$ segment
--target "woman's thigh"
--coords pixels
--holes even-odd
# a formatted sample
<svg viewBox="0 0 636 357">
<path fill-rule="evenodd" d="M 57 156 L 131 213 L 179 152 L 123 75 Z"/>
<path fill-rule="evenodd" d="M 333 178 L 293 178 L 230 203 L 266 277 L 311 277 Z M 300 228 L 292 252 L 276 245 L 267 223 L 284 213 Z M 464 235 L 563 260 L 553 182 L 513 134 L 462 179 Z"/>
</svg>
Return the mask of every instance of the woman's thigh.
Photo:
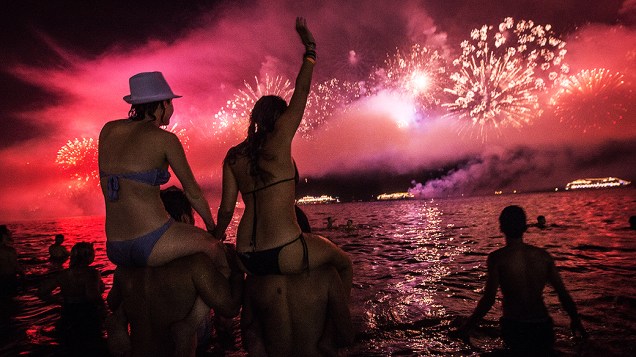
<svg viewBox="0 0 636 357">
<path fill-rule="evenodd" d="M 205 231 L 197 227 L 179 222 L 175 222 L 157 242 L 154 247 L 148 261 L 148 266 L 158 266 L 179 258 L 201 252 L 205 253 L 215 261 L 223 262 L 223 265 L 227 265 L 223 251 L 222 244 Z M 221 261 L 218 260 L 222 257 Z"/>
</svg>

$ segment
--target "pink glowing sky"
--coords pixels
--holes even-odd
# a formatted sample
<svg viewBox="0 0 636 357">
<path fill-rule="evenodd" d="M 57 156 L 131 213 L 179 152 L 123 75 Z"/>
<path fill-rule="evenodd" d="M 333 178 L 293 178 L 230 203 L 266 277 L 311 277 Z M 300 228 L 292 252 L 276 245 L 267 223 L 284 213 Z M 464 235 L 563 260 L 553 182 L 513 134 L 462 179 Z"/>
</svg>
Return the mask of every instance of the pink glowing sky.
<svg viewBox="0 0 636 357">
<path fill-rule="evenodd" d="M 80 189 L 55 162 L 58 150 L 74 138 L 96 138 L 105 121 L 125 117 L 129 107 L 121 98 L 128 93 L 128 78 L 138 72 L 162 70 L 174 91 L 184 97 L 175 101 L 175 114 L 171 121 L 189 134 L 189 161 L 214 206 L 219 198 L 221 161 L 228 148 L 239 141 L 236 137 L 212 138 L 204 130 L 218 111 L 248 82 L 264 78 L 265 74 L 293 79 L 300 64 L 302 49 L 293 28 L 295 15 L 305 16 L 317 40 L 319 55 L 314 84 L 333 78 L 359 82 L 395 48 L 416 43 L 437 48 L 452 58 L 471 29 L 485 24 L 496 25 L 506 16 L 553 25 L 557 34 L 567 43 L 567 60 L 573 74 L 583 69 L 602 68 L 622 73 L 630 91 L 636 79 L 636 0 L 591 1 L 569 0 L 500 1 L 490 0 L 404 1 L 364 0 L 342 1 L 194 1 L 179 5 L 156 4 L 152 1 L 128 2 L 109 2 L 95 7 L 66 1 L 50 1 L 42 8 L 27 0 L 6 11 L 2 37 L 4 52 L 0 74 L 2 82 L 0 165 L 0 217 L 7 219 L 103 214 L 103 199 L 97 189 Z M 409 119 L 410 101 L 393 93 L 383 93 L 355 102 L 351 110 L 331 116 L 327 125 L 314 131 L 311 138 L 296 137 L 293 152 L 303 177 L 317 180 L 326 175 L 373 172 L 401 174 L 454 167 L 428 183 L 428 190 L 475 193 L 497 189 L 533 190 L 559 186 L 579 177 L 614 176 L 635 181 L 636 123 L 634 102 L 620 103 L 629 110 L 621 122 L 585 132 L 562 124 L 551 115 L 543 115 L 521 129 L 506 128 L 485 140 L 458 135 L 456 122 L 434 115 L 418 123 Z M 414 176 L 410 179 L 425 184 L 424 178 Z M 350 62 L 351 51 L 355 51 L 357 62 Z M 411 181 L 405 181 L 403 191 L 408 189 Z"/>
</svg>

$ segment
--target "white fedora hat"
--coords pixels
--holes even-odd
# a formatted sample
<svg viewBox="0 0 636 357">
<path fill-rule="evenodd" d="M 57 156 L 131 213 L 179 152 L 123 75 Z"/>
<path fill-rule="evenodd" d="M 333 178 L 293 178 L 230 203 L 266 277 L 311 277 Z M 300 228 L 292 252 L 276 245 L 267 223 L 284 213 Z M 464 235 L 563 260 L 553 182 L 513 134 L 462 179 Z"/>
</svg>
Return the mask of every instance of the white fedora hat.
<svg viewBox="0 0 636 357">
<path fill-rule="evenodd" d="M 132 94 L 122 97 L 128 104 L 140 104 L 153 102 L 175 98 L 179 98 L 182 96 L 174 94 L 161 72 L 156 71 L 154 72 L 144 72 L 136 74 L 129 79 L 130 93 Z"/>
</svg>

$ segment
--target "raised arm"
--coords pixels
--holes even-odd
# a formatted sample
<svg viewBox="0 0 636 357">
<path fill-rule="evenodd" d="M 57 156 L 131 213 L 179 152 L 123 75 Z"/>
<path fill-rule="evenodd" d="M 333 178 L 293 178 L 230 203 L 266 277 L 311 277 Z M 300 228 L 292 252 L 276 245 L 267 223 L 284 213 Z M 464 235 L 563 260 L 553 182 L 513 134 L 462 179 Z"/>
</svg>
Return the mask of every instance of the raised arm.
<svg viewBox="0 0 636 357">
<path fill-rule="evenodd" d="M 197 182 L 186 158 L 184 150 L 177 136 L 171 133 L 167 133 L 166 152 L 167 160 L 170 166 L 182 185 L 185 194 L 194 210 L 201 216 L 208 231 L 213 232 L 215 225 L 208 202 L 203 195 L 203 192 Z"/>
<path fill-rule="evenodd" d="M 295 82 L 295 88 L 287 109 L 281 116 L 276 123 L 275 132 L 287 139 L 290 143 L 293 138 L 297 129 L 300 125 L 309 94 L 314 65 L 316 60 L 316 44 L 313 36 L 308 27 L 304 18 L 298 17 L 296 20 L 296 30 L 305 49 L 301 67 Z"/>
<path fill-rule="evenodd" d="M 570 326 L 574 337 L 578 333 L 582 338 L 587 338 L 587 333 L 582 324 L 575 303 L 565 286 L 552 259 L 550 259 L 550 264 L 548 276 L 549 282 L 553 286 L 564 309 L 569 316 L 571 321 Z"/>
</svg>

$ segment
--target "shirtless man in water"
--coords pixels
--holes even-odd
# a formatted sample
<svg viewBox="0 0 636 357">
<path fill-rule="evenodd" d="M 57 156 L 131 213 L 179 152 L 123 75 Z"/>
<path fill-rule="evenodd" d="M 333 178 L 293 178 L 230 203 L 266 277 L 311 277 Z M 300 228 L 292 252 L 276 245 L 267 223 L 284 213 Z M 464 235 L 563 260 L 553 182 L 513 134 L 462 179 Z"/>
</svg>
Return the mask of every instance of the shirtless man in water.
<svg viewBox="0 0 636 357">
<path fill-rule="evenodd" d="M 241 299 L 243 274 L 235 264 L 229 282 L 220 272 L 213 262 L 207 255 L 201 253 L 177 259 L 159 267 L 132 268 L 118 267 L 115 272 L 114 283 L 108 297 L 108 302 L 112 311 L 117 311 L 108 321 L 110 353 L 116 356 L 193 356 L 196 348 L 196 330 L 202 322 L 196 318 L 201 315 L 209 315 L 209 309 L 196 313 L 192 312 L 194 302 L 199 295 L 207 306 L 195 305 L 204 308 L 208 306 L 214 310 L 216 315 L 231 317 L 238 315 Z M 194 225 L 194 219 L 192 209 L 183 191 L 173 187 L 161 191 L 161 197 L 167 210 L 175 221 Z M 130 338 L 126 334 L 128 322 L 130 326 Z M 228 259 L 232 264 L 234 259 Z M 124 309 L 118 310 L 121 305 Z"/>
<path fill-rule="evenodd" d="M 250 356 L 330 356 L 337 355 L 337 348 L 352 344 L 354 336 L 346 293 L 339 275 L 334 267 L 328 266 L 307 273 L 288 275 L 248 276 L 245 288 L 245 298 L 241 320 L 242 339 L 245 348 Z"/>
<path fill-rule="evenodd" d="M 235 271 L 231 274 L 229 282 L 219 271 L 209 257 L 203 253 L 177 259 L 160 267 L 148 268 L 118 268 L 115 273 L 115 284 L 108 299 L 111 309 L 116 309 L 122 301 L 125 315 L 119 315 L 130 323 L 130 342 L 133 350 L 127 351 L 119 345 L 119 351 L 122 355 L 143 356 L 193 356 L 196 348 L 196 330 L 200 321 L 190 321 L 192 307 L 198 296 L 218 314 L 228 317 L 236 316 L 239 312 L 243 274 Z"/>
<path fill-rule="evenodd" d="M 587 334 L 580 320 L 575 303 L 566 289 L 564 284 L 549 253 L 543 249 L 524 243 L 523 235 L 527 228 L 525 211 L 519 206 L 507 206 L 499 216 L 500 228 L 506 239 L 506 246 L 489 254 L 487 261 L 487 279 L 484 294 L 467 322 L 458 330 L 456 334 L 467 336 L 470 331 L 488 312 L 495 301 L 497 290 L 501 286 L 503 297 L 503 315 L 500 321 L 503 340 L 507 348 L 517 355 L 545 355 L 553 352 L 554 337 L 553 324 L 543 300 L 543 291 L 547 282 L 554 288 L 563 307 L 571 319 L 571 329 L 574 336 L 578 333 L 585 338 Z"/>
</svg>

